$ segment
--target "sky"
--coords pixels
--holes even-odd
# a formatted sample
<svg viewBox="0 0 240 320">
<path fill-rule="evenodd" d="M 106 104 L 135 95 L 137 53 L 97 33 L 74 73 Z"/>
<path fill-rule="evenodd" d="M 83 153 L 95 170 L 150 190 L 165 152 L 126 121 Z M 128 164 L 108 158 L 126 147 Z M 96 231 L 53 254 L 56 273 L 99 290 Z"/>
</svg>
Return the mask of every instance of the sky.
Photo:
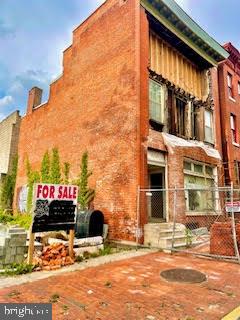
<svg viewBox="0 0 240 320">
<path fill-rule="evenodd" d="M 49 91 L 49 84 L 62 73 L 62 51 L 72 43 L 72 31 L 77 26 L 103 2 L 103 0 L 6 0 L 0 0 L 0 121 L 12 112 L 16 110 L 20 110 L 21 114 L 25 114 L 28 91 L 34 86 L 38 86 L 44 90 L 43 102 L 47 100 Z M 239 15 L 240 9 L 240 0 L 177 0 L 184 10 L 206 31 L 221 44 L 231 41 L 236 47 L 240 49 Z"/>
</svg>

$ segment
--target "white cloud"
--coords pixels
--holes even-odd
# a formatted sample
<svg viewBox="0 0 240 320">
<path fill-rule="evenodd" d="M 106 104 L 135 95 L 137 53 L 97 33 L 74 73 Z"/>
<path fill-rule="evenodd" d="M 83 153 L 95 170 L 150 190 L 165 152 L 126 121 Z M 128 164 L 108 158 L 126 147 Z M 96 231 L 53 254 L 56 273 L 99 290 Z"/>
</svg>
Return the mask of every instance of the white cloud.
<svg viewBox="0 0 240 320">
<path fill-rule="evenodd" d="M 9 90 L 8 92 L 12 94 L 18 94 L 23 92 L 25 88 L 24 87 L 21 83 L 16 81 L 17 82 L 15 82 L 11 85 Z"/>
<path fill-rule="evenodd" d="M 0 107 L 5 107 L 9 105 L 13 102 L 13 97 L 11 96 L 6 96 L 0 99 Z"/>
</svg>

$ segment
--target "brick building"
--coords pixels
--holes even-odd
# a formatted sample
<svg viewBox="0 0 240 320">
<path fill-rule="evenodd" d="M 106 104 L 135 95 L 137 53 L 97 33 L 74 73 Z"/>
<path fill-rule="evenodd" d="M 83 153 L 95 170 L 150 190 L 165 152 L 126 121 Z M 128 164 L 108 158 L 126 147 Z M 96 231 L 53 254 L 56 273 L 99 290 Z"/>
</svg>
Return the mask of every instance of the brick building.
<svg viewBox="0 0 240 320">
<path fill-rule="evenodd" d="M 24 162 L 27 155 L 34 169 L 39 169 L 42 156 L 47 149 L 57 146 L 63 160 L 71 163 L 72 179 L 78 175 L 81 154 L 88 149 L 92 174 L 90 184 L 96 191 L 94 206 L 103 211 L 110 230 L 110 238 L 135 241 L 138 228 L 143 229 L 144 225 L 151 226 L 151 222 L 170 222 L 172 217 L 171 197 L 166 193 L 153 198 L 150 203 L 144 198 L 144 205 L 138 206 L 138 188 L 163 188 L 205 186 L 218 185 L 218 173 L 221 169 L 221 137 L 218 94 L 218 88 L 211 88 L 217 76 L 217 64 L 228 57 L 227 52 L 195 23 L 173 0 L 154 1 L 150 0 L 108 0 L 74 31 L 72 45 L 64 51 L 63 62 L 63 73 L 50 87 L 49 101 L 41 105 L 41 89 L 33 88 L 30 92 L 26 116 L 22 119 L 19 148 L 19 169 L 15 197 L 15 206 L 19 188 L 27 183 Z M 206 200 L 196 193 L 193 202 L 183 196 L 180 200 L 181 205 L 179 209 L 184 220 L 189 215 L 200 221 L 206 212 Z M 157 202 L 158 209 L 153 208 Z"/>
<path fill-rule="evenodd" d="M 230 185 L 232 181 L 235 186 L 240 186 L 240 138 L 239 134 L 240 124 L 240 53 L 230 42 L 223 46 L 229 53 L 229 58 L 220 63 L 218 69 L 218 70 L 220 101 L 221 119 L 223 151 L 223 157 L 225 177 L 225 181 L 226 185 Z"/>
<path fill-rule="evenodd" d="M 1 184 L 5 176 L 10 172 L 14 156 L 16 156 L 18 151 L 18 144 L 21 118 L 19 114 L 19 111 L 15 111 L 6 118 L 0 122 L 0 184 Z"/>
</svg>

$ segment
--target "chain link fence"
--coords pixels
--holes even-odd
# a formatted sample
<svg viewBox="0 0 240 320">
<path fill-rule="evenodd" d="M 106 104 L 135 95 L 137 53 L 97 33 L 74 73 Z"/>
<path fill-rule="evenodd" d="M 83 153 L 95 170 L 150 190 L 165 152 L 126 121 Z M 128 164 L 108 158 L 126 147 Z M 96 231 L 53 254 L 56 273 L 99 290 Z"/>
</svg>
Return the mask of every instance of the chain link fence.
<svg viewBox="0 0 240 320">
<path fill-rule="evenodd" d="M 147 222 L 144 227 L 144 239 L 145 245 L 171 250 L 173 252 L 181 252 L 221 259 L 234 260 L 240 262 L 239 254 L 240 248 L 240 189 L 234 189 L 231 187 L 210 187 L 206 188 L 195 188 L 153 189 L 139 189 L 139 217 L 148 216 Z"/>
</svg>

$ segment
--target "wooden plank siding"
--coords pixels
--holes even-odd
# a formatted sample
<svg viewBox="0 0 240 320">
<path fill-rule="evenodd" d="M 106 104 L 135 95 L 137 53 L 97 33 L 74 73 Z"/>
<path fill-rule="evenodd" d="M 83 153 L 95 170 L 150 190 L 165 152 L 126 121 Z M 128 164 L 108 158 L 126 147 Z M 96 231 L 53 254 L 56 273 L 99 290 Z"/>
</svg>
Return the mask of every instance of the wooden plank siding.
<svg viewBox="0 0 240 320">
<path fill-rule="evenodd" d="M 206 74 L 205 70 L 201 70 L 189 60 L 185 57 L 179 52 L 163 40 L 157 35 L 152 31 L 150 33 L 150 69 L 163 77 L 171 82 L 176 86 L 180 88 L 194 96 L 200 100 L 205 101 L 208 95 L 208 86 Z"/>
</svg>

